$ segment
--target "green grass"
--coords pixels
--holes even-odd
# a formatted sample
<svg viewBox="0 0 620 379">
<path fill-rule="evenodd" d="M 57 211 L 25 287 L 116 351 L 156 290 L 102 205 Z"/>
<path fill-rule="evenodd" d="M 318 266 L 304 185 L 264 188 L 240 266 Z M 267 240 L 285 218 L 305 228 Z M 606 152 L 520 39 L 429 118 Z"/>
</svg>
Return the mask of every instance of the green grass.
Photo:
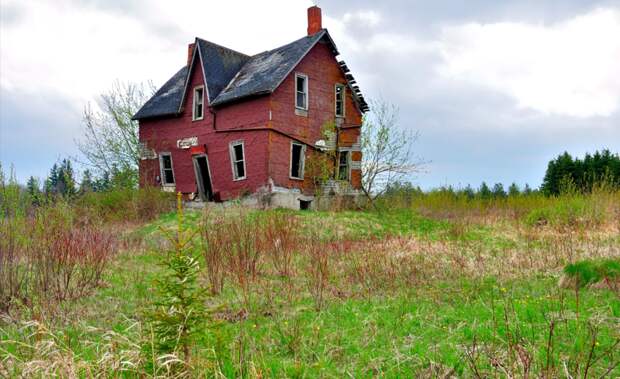
<svg viewBox="0 0 620 379">
<path fill-rule="evenodd" d="M 254 289 L 247 316 L 236 319 L 221 315 L 235 315 L 244 308 L 237 289 L 228 282 L 223 293 L 215 298 L 210 305 L 222 307 L 217 323 L 200 335 L 193 354 L 209 370 L 222 372 L 227 377 L 252 376 L 273 377 L 409 377 L 451 373 L 460 377 L 474 376 L 468 352 L 477 347 L 500 358 L 520 346 L 532 354 L 534 372 L 540 373 L 547 366 L 548 338 L 551 322 L 554 336 L 549 366 L 553 373 L 563 373 L 562 363 L 586 362 L 595 330 L 594 357 L 601 356 L 593 372 L 600 374 L 620 359 L 620 354 L 602 355 L 620 339 L 620 301 L 618 295 L 610 290 L 586 288 L 579 294 L 579 309 L 573 290 L 558 287 L 560 269 L 507 278 L 490 275 L 470 277 L 454 272 L 453 279 L 426 279 L 420 283 L 382 290 L 358 291 L 340 278 L 332 278 L 330 290 L 344 290 L 344 296 L 330 294 L 325 308 L 316 311 L 303 278 L 295 278 L 291 282 L 276 276 L 264 276 Z M 153 280 L 160 275 L 159 254 L 154 248 L 120 253 L 106 275 L 106 285 L 91 296 L 62 306 L 62 317 L 49 321 L 50 329 L 65 352 L 72 351 L 73 359 L 97 364 L 102 346 L 110 340 L 103 331 L 113 331 L 137 343 L 144 343 L 145 332 L 136 327 L 153 296 Z M 524 243 L 517 237 L 506 237 L 506 224 L 489 225 L 478 223 L 463 225 L 453 220 L 428 218 L 408 209 L 385 212 L 318 212 L 270 211 L 293 215 L 301 220 L 304 230 L 319 226 L 327 239 L 354 240 L 383 239 L 396 236 L 443 243 L 451 246 L 474 245 L 501 255 L 504 250 L 517 248 Z M 617 257 L 603 261 L 592 261 L 567 267 L 568 275 L 600 276 L 601 269 L 617 273 L 619 261 Z M 174 226 L 176 214 L 170 213 L 132 233 L 156 247 L 161 238 L 160 229 Z M 1 324 L 1 340 L 31 342 L 17 324 Z M 18 343 L 3 343 L 0 348 L 27 361 L 37 359 L 36 350 L 25 349 Z M 487 355 L 479 354 L 473 358 L 478 368 L 494 372 Z M 185 220 L 198 230 L 201 213 L 186 211 Z M 609 375 L 620 376 L 620 368 L 616 367 Z"/>
</svg>

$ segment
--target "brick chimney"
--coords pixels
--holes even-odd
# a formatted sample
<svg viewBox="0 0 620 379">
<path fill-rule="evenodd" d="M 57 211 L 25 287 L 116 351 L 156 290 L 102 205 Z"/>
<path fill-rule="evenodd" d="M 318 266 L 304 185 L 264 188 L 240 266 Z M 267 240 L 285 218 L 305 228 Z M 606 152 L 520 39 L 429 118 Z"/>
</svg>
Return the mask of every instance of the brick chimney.
<svg viewBox="0 0 620 379">
<path fill-rule="evenodd" d="M 188 68 L 191 63 L 191 61 L 193 56 L 195 45 L 195 43 L 191 43 L 189 44 L 188 45 L 188 49 L 187 64 Z"/>
<path fill-rule="evenodd" d="M 322 20 L 321 9 L 317 6 L 313 6 L 308 8 L 307 12 L 308 18 L 308 26 L 307 31 L 309 36 L 314 34 L 322 30 Z"/>
</svg>

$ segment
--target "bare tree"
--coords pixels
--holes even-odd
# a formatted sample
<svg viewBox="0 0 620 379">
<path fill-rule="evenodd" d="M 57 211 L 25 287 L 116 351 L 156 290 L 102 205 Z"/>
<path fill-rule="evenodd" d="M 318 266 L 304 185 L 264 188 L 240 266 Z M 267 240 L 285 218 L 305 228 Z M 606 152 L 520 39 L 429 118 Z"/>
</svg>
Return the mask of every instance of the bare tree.
<svg viewBox="0 0 620 379">
<path fill-rule="evenodd" d="M 113 173 L 116 169 L 126 173 L 132 173 L 137 176 L 137 171 L 140 155 L 138 133 L 138 123 L 131 118 L 143 104 L 153 95 L 154 91 L 152 84 L 145 84 L 125 83 L 116 81 L 107 93 L 102 94 L 95 108 L 89 103 L 84 109 L 84 137 L 76 142 L 88 165 L 92 166 L 99 173 Z"/>
<path fill-rule="evenodd" d="M 365 115 L 361 132 L 362 162 L 362 189 L 371 201 L 383 192 L 388 186 L 408 174 L 419 171 L 424 162 L 418 159 L 412 160 L 411 152 L 412 146 L 418 138 L 418 132 L 401 129 L 398 125 L 398 108 L 394 105 L 382 100 L 371 101 L 370 113 Z"/>
</svg>

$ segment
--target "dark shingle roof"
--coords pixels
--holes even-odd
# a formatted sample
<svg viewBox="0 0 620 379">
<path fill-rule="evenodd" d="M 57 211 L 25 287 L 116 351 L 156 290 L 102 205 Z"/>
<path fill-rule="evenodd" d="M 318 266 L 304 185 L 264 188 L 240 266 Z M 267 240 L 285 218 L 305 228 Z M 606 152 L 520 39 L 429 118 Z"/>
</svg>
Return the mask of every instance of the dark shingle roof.
<svg viewBox="0 0 620 379">
<path fill-rule="evenodd" d="M 306 54 L 319 40 L 326 38 L 330 43 L 335 55 L 339 54 L 326 29 L 315 34 L 298 40 L 278 48 L 255 55 L 251 57 L 196 37 L 197 50 L 202 57 L 203 68 L 206 79 L 210 105 L 216 106 L 247 97 L 273 92 Z M 188 68 L 184 67 L 178 72 L 134 115 L 133 119 L 140 119 L 177 114 L 180 110 L 187 82 Z M 366 105 L 358 89 L 355 93 L 361 105 Z M 349 71 L 345 66 L 343 70 Z"/>
<path fill-rule="evenodd" d="M 213 103 L 215 99 L 231 80 L 239 71 L 246 62 L 251 59 L 249 56 L 199 38 L 197 38 L 196 42 L 201 54 L 204 72 L 208 89 L 209 99 L 209 103 Z"/>
<path fill-rule="evenodd" d="M 260 94 L 273 92 L 281 82 L 314 45 L 319 40 L 325 35 L 325 30 L 310 36 L 304 37 L 298 40 L 278 48 L 255 55 L 249 61 L 245 63 L 241 69 L 232 80 L 217 97 L 212 103 L 212 105 L 218 105 L 245 97 Z"/>
<path fill-rule="evenodd" d="M 135 120 L 153 117 L 163 116 L 175 114 L 178 112 L 185 85 L 187 74 L 187 66 L 182 68 L 157 91 L 152 98 L 147 101 L 133 117 Z"/>
</svg>

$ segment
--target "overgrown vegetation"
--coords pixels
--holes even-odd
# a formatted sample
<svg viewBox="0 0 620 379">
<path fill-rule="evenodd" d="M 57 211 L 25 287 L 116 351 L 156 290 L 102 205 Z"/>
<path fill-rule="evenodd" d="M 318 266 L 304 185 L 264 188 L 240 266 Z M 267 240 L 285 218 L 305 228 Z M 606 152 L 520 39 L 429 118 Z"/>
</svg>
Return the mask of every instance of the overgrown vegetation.
<svg viewBox="0 0 620 379">
<path fill-rule="evenodd" d="M 5 313 L 0 329 L 1 373 L 7 376 L 126 376 L 313 377 L 374 376 L 397 377 L 562 377 L 614 377 L 620 375 L 620 287 L 617 280 L 620 261 L 620 193 L 601 189 L 586 195 L 574 194 L 550 197 L 540 194 L 489 196 L 444 190 L 427 193 L 408 189 L 387 191 L 370 211 L 313 212 L 267 211 L 212 207 L 203 212 L 169 213 L 122 238 L 134 242 L 108 260 L 98 284 L 82 294 L 54 301 L 63 311 Z M 73 228 L 90 225 L 87 211 L 76 216 Z M 68 214 L 85 206 L 76 201 L 59 213 Z M 153 319 L 147 311 L 155 303 L 160 311 Z M 212 309 L 209 318 L 194 319 L 206 309 Z M 2 239 L 20 245 L 22 238 Z M 46 219 L 61 219 L 59 214 L 47 214 Z M 16 194 L 5 193 L 3 198 L 16 198 Z"/>
</svg>

